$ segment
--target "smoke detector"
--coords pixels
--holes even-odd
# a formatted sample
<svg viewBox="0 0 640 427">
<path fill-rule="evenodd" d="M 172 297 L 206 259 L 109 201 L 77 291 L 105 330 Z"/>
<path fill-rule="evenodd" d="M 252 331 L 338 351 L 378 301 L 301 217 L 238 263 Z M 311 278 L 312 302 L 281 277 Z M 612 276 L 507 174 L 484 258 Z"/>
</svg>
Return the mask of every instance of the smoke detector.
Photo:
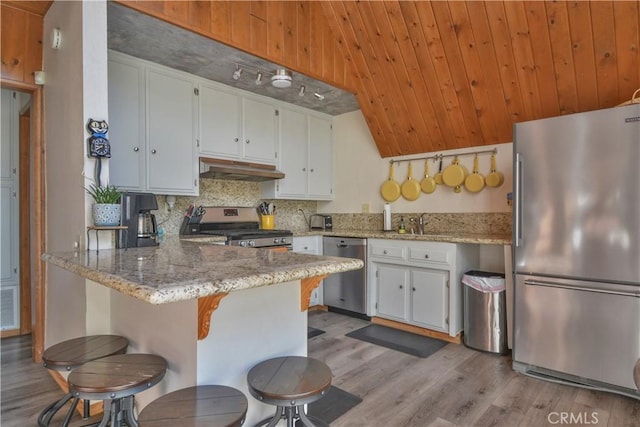
<svg viewBox="0 0 640 427">
<path fill-rule="evenodd" d="M 283 68 L 281 69 L 277 69 L 274 74 L 271 78 L 271 83 L 273 87 L 280 88 L 286 88 L 291 86 L 292 82 L 292 72 Z"/>
</svg>

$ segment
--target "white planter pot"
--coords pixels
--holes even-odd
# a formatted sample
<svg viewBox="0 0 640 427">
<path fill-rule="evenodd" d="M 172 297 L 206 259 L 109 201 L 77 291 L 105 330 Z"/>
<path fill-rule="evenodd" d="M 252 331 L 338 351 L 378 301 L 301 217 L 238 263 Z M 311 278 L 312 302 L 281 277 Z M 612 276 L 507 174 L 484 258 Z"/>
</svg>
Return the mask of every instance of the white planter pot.
<svg viewBox="0 0 640 427">
<path fill-rule="evenodd" d="M 93 218 L 95 226 L 116 226 L 120 225 L 121 213 L 121 204 L 93 204 L 92 209 Z"/>
</svg>

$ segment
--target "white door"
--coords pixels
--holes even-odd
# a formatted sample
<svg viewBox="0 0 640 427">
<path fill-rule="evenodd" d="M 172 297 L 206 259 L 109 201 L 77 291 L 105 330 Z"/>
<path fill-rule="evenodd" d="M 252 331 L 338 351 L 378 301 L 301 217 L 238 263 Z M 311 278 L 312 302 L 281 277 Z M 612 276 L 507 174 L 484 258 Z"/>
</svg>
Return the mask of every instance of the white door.
<svg viewBox="0 0 640 427">
<path fill-rule="evenodd" d="M 218 157 L 236 159 L 240 159 L 242 145 L 240 141 L 240 96 L 209 86 L 201 84 L 199 90 L 200 138 L 200 154 Z"/>
<path fill-rule="evenodd" d="M 145 188 L 144 176 L 145 166 L 145 134 L 144 125 L 145 121 L 144 102 L 144 70 L 140 67 L 110 59 L 108 66 L 109 126 L 109 140 L 111 147 L 111 156 L 109 163 L 110 184 L 124 189 L 141 190 Z"/>
<path fill-rule="evenodd" d="M 378 280 L 377 291 L 377 312 L 379 316 L 393 319 L 401 321 L 406 321 L 408 316 L 407 309 L 407 293 L 408 279 L 407 268 L 403 266 L 397 266 L 377 264 L 377 276 Z"/>
<path fill-rule="evenodd" d="M 249 98 L 243 98 L 243 135 L 244 157 L 246 161 L 253 162 L 271 164 L 275 164 L 276 130 L 276 111 L 275 106 Z"/>
<path fill-rule="evenodd" d="M 424 327 L 445 331 L 448 331 L 448 272 L 444 271 L 423 269 L 413 269 L 410 271 L 411 281 L 411 321 Z"/>
<path fill-rule="evenodd" d="M 332 123 L 330 119 L 325 119 L 313 116 L 309 116 L 309 172 L 308 195 L 315 199 L 332 199 L 333 176 L 332 165 L 333 164 L 332 153 Z"/>
<path fill-rule="evenodd" d="M 148 82 L 148 95 L 147 150 L 148 162 L 147 166 L 148 188 L 152 192 L 163 194 L 186 194 L 193 193 L 196 166 L 195 127 L 195 113 L 194 86 L 193 82 L 179 76 L 153 70 L 148 70 L 147 78 Z"/>
<path fill-rule="evenodd" d="M 282 108 L 280 111 L 280 132 L 279 161 L 280 169 L 285 175 L 284 179 L 279 180 L 278 185 L 279 187 L 278 196 L 290 196 L 302 198 L 306 196 L 307 192 L 307 156 L 308 138 L 307 115 L 300 112 Z"/>
<path fill-rule="evenodd" d="M 18 113 L 19 105 L 16 92 L 3 89 L 1 93 L 1 113 L 0 190 L 0 330 L 9 330 L 19 328 L 19 257 L 18 234 L 19 225 L 18 208 L 18 193 L 19 189 L 18 172 L 18 154 L 19 134 Z"/>
</svg>

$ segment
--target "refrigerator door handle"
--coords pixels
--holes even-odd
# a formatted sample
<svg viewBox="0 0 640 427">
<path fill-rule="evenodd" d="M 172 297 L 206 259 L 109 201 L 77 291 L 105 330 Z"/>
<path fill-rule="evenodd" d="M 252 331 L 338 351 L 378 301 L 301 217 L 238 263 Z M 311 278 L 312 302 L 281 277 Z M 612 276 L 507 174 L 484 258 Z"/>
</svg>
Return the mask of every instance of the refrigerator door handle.
<svg viewBox="0 0 640 427">
<path fill-rule="evenodd" d="M 591 287 L 553 282 L 538 280 L 525 279 L 523 284 L 530 286 L 539 286 L 562 289 L 582 291 L 624 296 L 640 298 L 640 289 L 633 291 L 628 291 L 616 288 L 606 289 L 603 287 Z"/>
<path fill-rule="evenodd" d="M 514 181 L 515 179 L 514 188 L 515 194 L 514 221 L 514 243 L 515 247 L 519 247 L 522 239 L 521 233 L 522 227 L 521 211 L 522 199 L 522 187 L 521 189 L 522 181 L 522 158 L 521 154 L 516 152 L 515 154 L 514 171 Z"/>
</svg>

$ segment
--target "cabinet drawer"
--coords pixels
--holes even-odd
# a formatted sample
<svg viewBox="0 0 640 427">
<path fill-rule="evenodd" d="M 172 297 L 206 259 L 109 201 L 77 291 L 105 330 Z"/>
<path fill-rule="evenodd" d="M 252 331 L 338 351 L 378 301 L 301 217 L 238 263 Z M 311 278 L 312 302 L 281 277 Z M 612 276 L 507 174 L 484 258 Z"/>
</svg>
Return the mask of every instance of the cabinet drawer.
<svg viewBox="0 0 640 427">
<path fill-rule="evenodd" d="M 315 236 L 311 237 L 296 237 L 293 239 L 292 250 L 297 253 L 302 253 L 321 254 L 320 246 L 319 245 L 320 239 Z"/>
<path fill-rule="evenodd" d="M 449 264 L 451 260 L 450 252 L 445 250 L 438 249 L 424 248 L 416 249 L 418 248 L 409 248 L 409 260 L 416 262 L 423 262 L 434 263 Z"/>
<path fill-rule="evenodd" d="M 375 245 L 371 247 L 371 255 L 377 257 L 389 259 L 401 260 L 405 259 L 406 255 L 406 247 L 397 247 L 389 246 Z"/>
</svg>

